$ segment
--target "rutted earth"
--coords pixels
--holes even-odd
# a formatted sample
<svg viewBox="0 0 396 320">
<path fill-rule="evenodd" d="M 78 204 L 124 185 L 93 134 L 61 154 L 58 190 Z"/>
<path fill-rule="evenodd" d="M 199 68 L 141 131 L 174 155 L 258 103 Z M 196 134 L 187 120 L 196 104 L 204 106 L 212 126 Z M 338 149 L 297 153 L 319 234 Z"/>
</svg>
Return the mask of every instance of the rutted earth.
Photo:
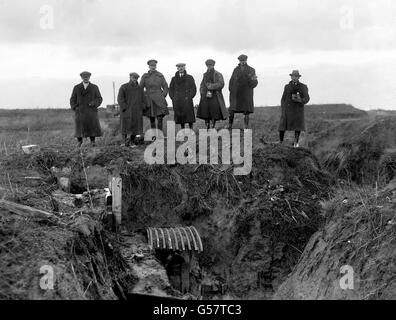
<svg viewBox="0 0 396 320">
<path fill-rule="evenodd" d="M 332 212 L 325 204 L 333 203 L 332 188 L 337 181 L 322 168 L 315 156 L 307 150 L 269 144 L 262 144 L 253 151 L 253 170 L 248 177 L 232 175 L 232 167 L 203 165 L 187 166 L 145 165 L 142 160 L 143 147 L 134 150 L 112 146 L 84 151 L 84 171 L 80 153 L 66 154 L 44 149 L 40 154 L 12 156 L 1 163 L 14 184 L 13 192 L 3 192 L 6 199 L 38 208 L 53 213 L 53 219 L 28 218 L 5 211 L 0 214 L 1 270 L 8 270 L 1 279 L 1 298 L 70 299 L 126 299 L 128 295 L 143 294 L 187 299 L 212 298 L 270 299 L 274 298 L 394 298 L 394 238 L 395 230 L 392 192 L 377 198 L 373 210 L 386 218 L 375 222 L 372 230 L 366 228 L 367 216 L 358 216 L 362 225 L 356 229 L 357 204 L 351 200 L 349 210 L 336 208 Z M 203 239 L 204 253 L 192 255 L 188 274 L 189 292 L 181 292 L 176 272 L 179 265 L 170 263 L 176 256 L 171 252 L 155 252 L 149 248 L 146 236 L 146 227 L 161 227 L 195 225 Z M 349 295 L 336 288 L 340 265 L 351 263 L 356 267 L 362 282 L 376 275 L 373 267 L 380 262 L 385 266 L 374 284 Z M 122 228 L 116 231 L 105 199 L 108 176 L 120 175 L 123 179 Z M 54 265 L 57 277 L 55 290 L 46 291 L 39 289 L 40 265 Z M 70 168 L 70 190 L 59 191 L 59 172 L 65 167 Z M 370 252 L 370 262 L 353 249 L 347 250 L 350 241 Z M 375 243 L 369 242 L 373 229 L 378 237 Z M 26 179 L 27 175 L 41 179 Z"/>
</svg>

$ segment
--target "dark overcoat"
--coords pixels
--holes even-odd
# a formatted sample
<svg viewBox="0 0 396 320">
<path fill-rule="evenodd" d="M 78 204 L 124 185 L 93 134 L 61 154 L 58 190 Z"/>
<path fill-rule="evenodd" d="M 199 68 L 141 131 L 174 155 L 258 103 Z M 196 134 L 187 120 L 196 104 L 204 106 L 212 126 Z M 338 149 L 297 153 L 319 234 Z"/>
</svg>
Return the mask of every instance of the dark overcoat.
<svg viewBox="0 0 396 320">
<path fill-rule="evenodd" d="M 285 86 L 283 94 L 281 100 L 281 117 L 279 127 L 279 131 L 305 131 L 305 124 L 304 105 L 308 103 L 310 99 L 308 91 L 308 87 L 304 84 L 300 82 L 294 85 L 293 81 L 289 81 L 291 82 Z M 292 94 L 296 94 L 299 93 L 302 101 L 298 102 L 292 100 Z"/>
<path fill-rule="evenodd" d="M 102 133 L 98 115 L 98 108 L 101 104 L 103 100 L 98 87 L 90 82 L 86 90 L 82 82 L 73 88 L 72 95 L 70 99 L 70 104 L 72 109 L 75 113 L 75 137 L 97 137 L 102 136 Z"/>
<path fill-rule="evenodd" d="M 171 99 L 172 99 L 174 111 L 174 119 L 176 124 L 193 123 L 196 121 L 194 110 L 193 98 L 196 96 L 197 90 L 194 79 L 192 76 L 184 72 L 181 78 L 179 72 L 176 72 L 175 76 L 172 79 L 169 88 L 169 94 Z"/>
<path fill-rule="evenodd" d="M 120 107 L 121 134 L 126 135 L 141 135 L 143 131 L 143 111 L 145 104 L 145 99 L 143 89 L 138 83 L 129 82 L 129 83 L 124 84 L 120 87 L 118 95 L 118 103 Z"/>
<path fill-rule="evenodd" d="M 241 67 L 239 64 L 234 70 L 229 82 L 230 100 L 230 111 L 233 111 L 235 113 L 254 113 L 253 89 L 259 84 L 256 77 L 255 69 L 247 65 L 245 67 Z"/>
<path fill-rule="evenodd" d="M 207 100 L 206 95 L 209 90 L 213 92 L 216 95 L 211 99 L 217 99 L 220 106 L 220 110 L 221 114 L 223 120 L 227 119 L 228 113 L 222 91 L 225 85 L 223 75 L 219 72 L 215 70 L 214 73 L 214 78 L 213 83 L 210 84 L 208 88 L 205 83 L 206 73 L 203 75 L 203 79 L 200 85 L 200 93 L 201 97 L 200 102 L 197 113 L 197 117 L 202 119 L 206 119 L 206 112 L 205 108 L 207 107 Z"/>
<path fill-rule="evenodd" d="M 146 104 L 147 106 L 146 110 L 144 111 L 144 115 L 148 117 L 155 117 L 168 115 L 169 113 L 167 106 L 166 96 L 168 95 L 169 88 L 167 83 L 163 74 L 155 70 L 147 72 L 143 75 L 140 82 L 140 86 L 145 90 L 145 96 L 147 100 Z"/>
</svg>

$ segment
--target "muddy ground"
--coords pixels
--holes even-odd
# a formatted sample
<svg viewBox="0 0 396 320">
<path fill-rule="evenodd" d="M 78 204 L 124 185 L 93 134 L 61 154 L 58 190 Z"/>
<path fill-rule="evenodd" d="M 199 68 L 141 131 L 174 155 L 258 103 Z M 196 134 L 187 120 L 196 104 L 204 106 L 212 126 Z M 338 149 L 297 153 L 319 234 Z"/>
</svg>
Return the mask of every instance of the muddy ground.
<svg viewBox="0 0 396 320">
<path fill-rule="evenodd" d="M 75 264 L 67 264 L 62 272 L 68 275 L 83 288 L 74 298 L 112 298 L 129 292 L 150 294 L 182 296 L 188 294 L 198 299 L 202 294 L 202 287 L 213 287 L 212 298 L 231 297 L 268 298 L 285 278 L 297 261 L 310 237 L 324 223 L 320 213 L 319 201 L 327 196 L 332 178 L 323 172 L 316 158 L 308 151 L 267 144 L 255 149 L 253 169 L 249 177 L 237 177 L 232 174 L 232 167 L 203 165 L 188 166 L 146 165 L 141 159 L 143 147 L 134 150 L 114 148 L 88 150 L 83 154 L 84 172 L 79 152 L 69 156 L 50 150 L 43 150 L 40 154 L 16 156 L 2 163 L 14 183 L 14 193 L 6 195 L 8 199 L 52 212 L 59 221 L 48 231 L 48 236 L 65 228 L 54 248 L 61 251 L 55 256 L 61 259 L 75 259 Z M 146 237 L 146 227 L 165 227 L 193 225 L 199 230 L 203 241 L 204 253 L 192 253 L 197 262 L 191 270 L 189 281 L 190 292 L 176 293 L 167 276 L 167 271 L 161 263 L 161 253 L 149 250 Z M 116 234 L 105 228 L 106 206 L 99 190 L 108 185 L 108 177 L 119 173 L 123 180 L 123 200 L 122 229 Z M 58 181 L 52 169 L 55 165 L 59 168 L 70 167 L 71 187 L 69 193 L 60 191 Z M 93 266 L 84 271 L 79 269 L 79 258 L 74 251 L 77 243 L 80 247 L 78 253 L 87 256 Z M 23 180 L 27 174 L 42 177 L 36 186 L 29 186 Z M 37 221 L 29 221 L 31 232 L 41 231 Z M 62 293 L 56 293 L 55 298 L 72 298 L 76 289 L 66 296 Z M 94 208 L 91 207 L 86 187 L 90 187 Z M 37 267 L 31 270 L 33 279 L 37 279 Z M 62 261 L 55 258 L 48 262 L 57 265 Z M 13 241 L 5 231 L 4 242 Z M 35 265 L 43 264 L 43 260 L 39 259 Z M 10 265 L 14 259 L 8 256 Z M 60 281 L 59 286 L 68 287 Z M 106 242 L 112 249 L 106 249 Z M 43 229 L 43 242 L 46 233 Z M 70 283 L 73 288 L 79 285 Z M 21 181 L 19 186 L 14 181 Z"/>
<path fill-rule="evenodd" d="M 317 136 L 315 141 L 306 137 L 314 152 L 301 148 L 297 149 L 268 142 L 265 135 L 255 135 L 252 173 L 248 176 L 233 176 L 231 166 L 191 165 L 148 165 L 143 162 L 144 145 L 135 149 L 121 148 L 116 141 L 94 149 L 85 146 L 82 153 L 72 148 L 43 147 L 39 153 L 31 155 L 15 152 L 2 156 L 0 184 L 1 199 L 41 209 L 51 214 L 51 218 L 29 217 L 11 210 L 0 209 L 0 299 L 127 299 L 130 294 L 139 294 L 188 299 L 395 299 L 395 191 L 393 182 L 395 177 L 393 125 L 389 120 L 364 119 L 359 127 L 341 121 L 330 128 L 330 133 Z M 196 226 L 202 238 L 204 251 L 187 253 L 151 249 L 148 244 L 146 227 Z M 109 177 L 118 175 L 123 179 L 122 212 L 122 227 L 115 229 L 111 209 L 105 199 Z M 355 290 L 342 290 L 339 285 L 340 268 L 345 265 L 353 266 L 355 274 Z M 39 286 L 43 275 L 39 270 L 44 266 L 54 267 L 55 285 L 53 290 L 44 290 Z M 338 143 L 330 139 L 340 127 L 349 132 L 352 143 L 350 149 L 338 135 Z M 63 175 L 70 178 L 71 184 L 65 189 L 59 178 Z M 187 276 L 181 278 L 179 270 L 188 266 Z M 378 147 L 375 137 L 386 141 Z M 358 135 L 358 131 L 366 132 L 365 139 Z M 326 147 L 329 143 L 335 143 L 329 151 Z"/>
</svg>

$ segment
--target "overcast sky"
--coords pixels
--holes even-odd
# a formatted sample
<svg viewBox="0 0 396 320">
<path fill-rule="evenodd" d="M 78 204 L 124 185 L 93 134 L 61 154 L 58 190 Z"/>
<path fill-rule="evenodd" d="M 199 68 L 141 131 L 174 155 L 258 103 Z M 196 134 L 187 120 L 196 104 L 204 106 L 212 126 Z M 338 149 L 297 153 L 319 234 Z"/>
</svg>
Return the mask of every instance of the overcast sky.
<svg viewBox="0 0 396 320">
<path fill-rule="evenodd" d="M 0 0 L 0 108 L 55 107 L 68 108 L 72 87 L 80 81 L 79 73 L 85 69 L 93 73 L 91 81 L 99 86 L 104 99 L 104 105 L 113 103 L 112 81 L 116 81 L 116 90 L 127 81 L 129 72 L 135 71 L 142 75 L 147 69 L 147 59 L 158 59 L 158 70 L 163 73 L 169 83 L 176 70 L 175 63 L 185 62 L 189 73 L 193 75 L 198 86 L 206 69 L 204 62 L 209 58 L 216 60 L 216 69 L 223 74 L 227 83 L 241 53 L 249 55 L 248 63 L 256 69 L 260 85 L 254 90 L 256 106 L 278 105 L 285 84 L 292 69 L 299 69 L 302 76 L 301 81 L 308 85 L 312 103 L 350 103 L 362 109 L 378 108 L 396 109 L 396 1 L 386 0 L 208 0 Z M 223 91 L 228 102 L 228 86 Z"/>
</svg>

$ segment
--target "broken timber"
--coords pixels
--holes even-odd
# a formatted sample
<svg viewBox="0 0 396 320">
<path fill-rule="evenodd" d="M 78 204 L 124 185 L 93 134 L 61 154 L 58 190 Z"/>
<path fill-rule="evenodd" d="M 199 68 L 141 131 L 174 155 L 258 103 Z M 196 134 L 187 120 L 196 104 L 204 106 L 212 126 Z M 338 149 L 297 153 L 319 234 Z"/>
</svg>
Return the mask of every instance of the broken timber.
<svg viewBox="0 0 396 320">
<path fill-rule="evenodd" d="M 119 225 L 121 224 L 122 204 L 122 179 L 119 177 L 112 177 L 111 180 L 110 184 L 110 188 L 112 196 L 112 210 L 113 214 L 115 217 L 116 224 Z"/>
<path fill-rule="evenodd" d="M 5 200 L 0 200 L 0 208 L 3 209 L 7 210 L 18 215 L 31 218 L 47 218 L 45 219 L 57 217 L 54 214 L 38 209 L 31 207 L 19 204 Z"/>
</svg>

